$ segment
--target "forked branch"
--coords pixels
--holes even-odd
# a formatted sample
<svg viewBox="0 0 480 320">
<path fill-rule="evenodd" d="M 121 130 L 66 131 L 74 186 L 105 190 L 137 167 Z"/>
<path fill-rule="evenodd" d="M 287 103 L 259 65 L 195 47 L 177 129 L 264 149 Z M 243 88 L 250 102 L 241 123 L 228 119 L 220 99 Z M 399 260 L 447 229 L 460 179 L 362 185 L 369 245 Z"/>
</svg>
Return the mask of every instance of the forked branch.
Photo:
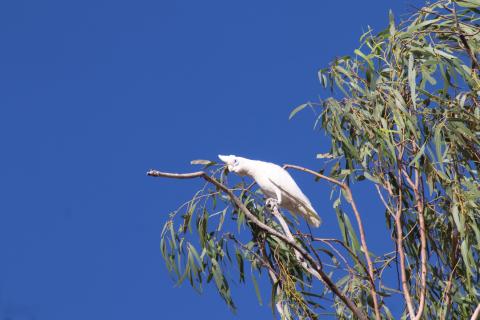
<svg viewBox="0 0 480 320">
<path fill-rule="evenodd" d="M 230 199 L 238 208 L 244 212 L 249 221 L 267 233 L 278 238 L 293 249 L 299 252 L 306 261 L 316 270 L 327 287 L 340 299 L 341 299 L 357 318 L 363 320 L 368 320 L 368 316 L 359 308 L 355 305 L 351 299 L 342 293 L 340 289 L 335 284 L 324 272 L 321 267 L 311 255 L 302 247 L 294 241 L 293 241 L 283 234 L 265 224 L 254 215 L 248 209 L 238 197 L 234 195 L 230 189 L 204 172 L 200 171 L 183 174 L 162 172 L 155 170 L 149 170 L 147 173 L 148 176 L 168 178 L 179 179 L 187 179 L 202 178 L 215 186 L 227 194 Z"/>
</svg>

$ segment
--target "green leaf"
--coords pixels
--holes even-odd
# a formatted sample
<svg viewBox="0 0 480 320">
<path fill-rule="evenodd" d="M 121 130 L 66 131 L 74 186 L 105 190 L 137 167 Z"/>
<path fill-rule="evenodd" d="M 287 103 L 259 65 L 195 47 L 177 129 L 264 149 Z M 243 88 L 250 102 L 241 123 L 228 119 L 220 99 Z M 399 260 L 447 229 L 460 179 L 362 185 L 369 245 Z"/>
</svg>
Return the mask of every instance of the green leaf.
<svg viewBox="0 0 480 320">
<path fill-rule="evenodd" d="M 176 284 L 176 286 L 177 286 L 181 285 L 186 278 L 187 276 L 190 272 L 191 265 L 190 264 L 191 259 L 192 259 L 190 251 L 189 251 L 187 259 L 187 261 L 185 269 L 182 275 L 178 280 Z"/>
<path fill-rule="evenodd" d="M 191 232 L 191 224 L 192 217 L 195 211 L 198 201 L 193 201 L 191 202 L 190 202 L 187 212 L 184 217 L 183 229 L 183 233 L 186 233 L 187 228 Z"/>
<path fill-rule="evenodd" d="M 258 283 L 257 282 L 256 278 L 253 272 L 251 273 L 251 277 L 255 290 L 255 291 L 258 301 L 260 305 L 263 305 L 262 297 L 261 296 Z"/>
<path fill-rule="evenodd" d="M 199 255 L 197 251 L 194 247 L 193 245 L 189 244 L 188 248 L 189 252 L 191 252 L 193 256 L 197 261 L 199 268 L 200 266 L 203 272 L 204 267 L 203 266 L 203 260 Z"/>
<path fill-rule="evenodd" d="M 461 253 L 464 264 L 467 269 L 468 272 L 467 281 L 469 281 L 472 274 L 473 273 L 471 263 L 470 265 L 469 252 L 469 248 L 468 244 L 466 240 L 463 240 L 460 249 L 461 249 Z"/>
<path fill-rule="evenodd" d="M 355 48 L 354 53 L 357 55 L 363 58 L 368 64 L 371 69 L 374 69 L 374 67 L 373 63 L 368 56 L 367 56 L 360 51 L 361 50 L 356 49 Z"/>
<path fill-rule="evenodd" d="M 465 227 L 460 218 L 459 214 L 458 205 L 453 205 L 452 210 L 451 210 L 454 221 L 457 227 L 457 228 L 462 236 L 463 237 L 465 233 Z"/>
<path fill-rule="evenodd" d="M 480 6 L 480 1 L 478 0 L 456 0 L 455 2 L 459 5 L 463 7 L 471 8 L 476 9 L 478 9 Z"/>
<path fill-rule="evenodd" d="M 198 160 L 193 160 L 189 162 L 193 165 L 203 165 L 208 166 L 216 164 L 216 162 L 210 160 L 196 159 Z"/>
<path fill-rule="evenodd" d="M 378 179 L 366 171 L 364 171 L 363 174 L 365 177 L 366 178 L 371 181 L 377 184 L 379 184 L 380 183 Z"/>
<path fill-rule="evenodd" d="M 172 245 L 175 250 L 177 248 L 176 241 L 176 235 L 173 226 L 173 221 L 167 221 L 170 232 L 170 236 L 172 241 Z"/>
<path fill-rule="evenodd" d="M 306 104 L 302 104 L 293 109 L 289 116 L 289 120 L 290 120 L 299 112 L 308 106 L 310 106 L 310 103 L 304 103 Z"/>
<path fill-rule="evenodd" d="M 241 229 L 242 226 L 245 220 L 245 215 L 243 211 L 239 209 L 238 211 L 237 220 L 237 232 L 240 233 Z"/>
<path fill-rule="evenodd" d="M 204 207 L 204 211 L 202 215 L 199 219 L 197 225 L 197 229 L 200 240 L 200 243 L 202 247 L 205 247 L 208 239 L 207 238 L 207 230 L 208 218 L 208 214 L 205 208 Z"/>
<path fill-rule="evenodd" d="M 237 248 L 235 253 L 236 255 L 237 264 L 239 269 L 239 282 L 245 282 L 244 269 L 244 262 L 243 257 L 241 253 Z"/>
<path fill-rule="evenodd" d="M 344 214 L 345 222 L 351 241 L 351 245 L 352 249 L 356 252 L 362 251 L 355 231 L 348 216 L 349 215 Z"/>
<path fill-rule="evenodd" d="M 162 236 L 160 243 L 160 249 L 162 256 L 164 260 L 167 260 L 167 248 L 166 243 L 164 238 Z"/>
<path fill-rule="evenodd" d="M 335 207 L 335 211 L 337 216 L 337 220 L 340 231 L 342 235 L 343 240 L 348 246 L 349 240 L 348 242 L 347 230 L 345 224 L 344 214 L 343 213 L 339 207 Z"/>
<path fill-rule="evenodd" d="M 443 149 L 442 133 L 443 123 L 439 123 L 441 124 L 436 125 L 434 131 L 434 140 L 435 148 L 436 152 L 437 162 L 442 170 L 443 172 L 443 162 L 442 147 Z"/>
<path fill-rule="evenodd" d="M 396 33 L 396 29 L 395 24 L 394 15 L 392 10 L 389 10 L 389 31 L 391 36 L 392 36 Z"/>
<path fill-rule="evenodd" d="M 335 158 L 335 156 L 329 153 L 318 153 L 316 156 L 317 159 L 330 159 Z"/>
<path fill-rule="evenodd" d="M 327 88 L 328 82 L 326 75 L 324 74 L 324 70 L 319 70 L 318 73 L 318 77 L 320 82 L 324 88 Z"/>
<path fill-rule="evenodd" d="M 271 293 L 271 307 L 272 313 L 275 317 L 275 306 L 277 302 L 277 300 L 281 297 L 278 297 L 277 292 L 280 287 L 279 286 L 279 281 L 276 281 L 276 282 L 272 284 Z"/>
<path fill-rule="evenodd" d="M 219 223 L 217 228 L 217 232 L 220 232 L 222 228 L 225 218 L 228 208 L 223 209 L 220 215 Z"/>
<path fill-rule="evenodd" d="M 418 161 L 420 158 L 420 157 L 424 155 L 425 149 L 427 143 L 425 142 L 420 149 L 415 155 L 415 156 L 411 161 L 408 166 L 412 166 L 413 165 L 417 168 L 419 168 L 419 164 Z"/>
</svg>

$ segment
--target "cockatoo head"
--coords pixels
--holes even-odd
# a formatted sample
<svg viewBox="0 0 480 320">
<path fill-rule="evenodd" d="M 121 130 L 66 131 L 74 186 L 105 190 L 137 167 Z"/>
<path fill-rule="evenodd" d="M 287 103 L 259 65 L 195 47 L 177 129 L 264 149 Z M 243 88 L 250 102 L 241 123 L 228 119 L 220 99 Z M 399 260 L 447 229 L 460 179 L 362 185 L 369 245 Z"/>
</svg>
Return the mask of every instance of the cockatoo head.
<svg viewBox="0 0 480 320">
<path fill-rule="evenodd" d="M 226 164 L 229 171 L 232 172 L 236 173 L 243 176 L 244 175 L 248 174 L 247 165 L 247 159 L 233 155 L 218 155 L 219 159 L 225 163 Z"/>
</svg>

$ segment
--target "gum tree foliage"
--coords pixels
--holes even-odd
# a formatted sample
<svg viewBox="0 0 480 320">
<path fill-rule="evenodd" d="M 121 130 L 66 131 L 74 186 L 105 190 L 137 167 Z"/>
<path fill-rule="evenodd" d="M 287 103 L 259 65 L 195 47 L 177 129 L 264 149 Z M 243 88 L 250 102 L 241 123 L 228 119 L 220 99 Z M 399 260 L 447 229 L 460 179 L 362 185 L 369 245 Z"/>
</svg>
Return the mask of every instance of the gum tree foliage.
<svg viewBox="0 0 480 320">
<path fill-rule="evenodd" d="M 479 0 L 449 1 L 442 0 L 416 10 L 407 20 L 397 24 L 391 13 L 389 27 L 377 34 L 370 30 L 360 37 L 360 46 L 352 56 L 341 57 L 319 72 L 319 79 L 330 95 L 326 100 L 305 103 L 292 110 L 291 118 L 304 108 L 316 110 L 315 127 L 331 137 L 331 150 L 326 154 L 318 154 L 324 163 L 318 171 L 347 185 L 355 183 L 370 183 L 377 188 L 379 197 L 385 206 L 385 212 L 377 212 L 378 219 L 384 219 L 396 251 L 368 253 L 373 260 L 374 279 L 369 280 L 367 264 L 352 215 L 348 194 L 336 185 L 332 185 L 332 204 L 338 218 L 339 239 L 322 239 L 300 229 L 294 220 L 288 223 L 296 240 L 314 259 L 344 296 L 351 301 L 369 317 L 393 319 L 388 303 L 404 302 L 403 318 L 469 319 L 480 301 L 480 94 L 479 58 L 480 44 L 480 4 Z M 307 272 L 291 246 L 251 222 L 244 213 L 221 188 L 208 182 L 187 202 L 171 214 L 163 229 L 160 248 L 167 266 L 179 285 L 186 280 L 199 292 L 206 283 L 213 283 L 229 307 L 236 309 L 230 289 L 231 282 L 242 283 L 252 281 L 260 304 L 269 295 L 267 303 L 284 318 L 315 319 L 327 312 L 345 320 L 356 317 L 332 289 Z M 233 186 L 229 184 L 228 171 L 210 161 L 197 161 L 215 181 L 230 188 L 236 196 L 260 221 L 282 233 L 278 222 L 264 207 L 264 199 L 254 186 L 248 186 L 243 181 Z M 387 268 L 398 269 L 398 284 L 392 288 L 386 287 L 383 277 Z M 269 279 L 271 284 L 270 294 L 261 293 L 257 282 L 260 276 Z M 372 289 L 378 301 L 377 311 L 373 302 Z"/>
</svg>

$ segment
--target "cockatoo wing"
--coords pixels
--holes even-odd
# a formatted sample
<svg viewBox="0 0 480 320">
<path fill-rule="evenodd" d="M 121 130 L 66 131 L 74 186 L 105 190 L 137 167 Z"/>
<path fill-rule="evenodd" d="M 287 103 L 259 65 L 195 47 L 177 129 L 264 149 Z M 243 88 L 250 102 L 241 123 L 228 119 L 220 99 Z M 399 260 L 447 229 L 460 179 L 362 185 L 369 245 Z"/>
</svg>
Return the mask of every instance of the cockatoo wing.
<svg viewBox="0 0 480 320">
<path fill-rule="evenodd" d="M 295 181 L 287 171 L 278 165 L 272 164 L 268 169 L 268 175 L 269 179 L 275 186 L 281 190 L 282 196 L 281 206 L 294 213 L 298 213 L 304 217 L 311 225 L 317 227 L 321 224 L 321 220 L 318 214 L 312 206 L 310 201 L 300 189 Z"/>
</svg>

